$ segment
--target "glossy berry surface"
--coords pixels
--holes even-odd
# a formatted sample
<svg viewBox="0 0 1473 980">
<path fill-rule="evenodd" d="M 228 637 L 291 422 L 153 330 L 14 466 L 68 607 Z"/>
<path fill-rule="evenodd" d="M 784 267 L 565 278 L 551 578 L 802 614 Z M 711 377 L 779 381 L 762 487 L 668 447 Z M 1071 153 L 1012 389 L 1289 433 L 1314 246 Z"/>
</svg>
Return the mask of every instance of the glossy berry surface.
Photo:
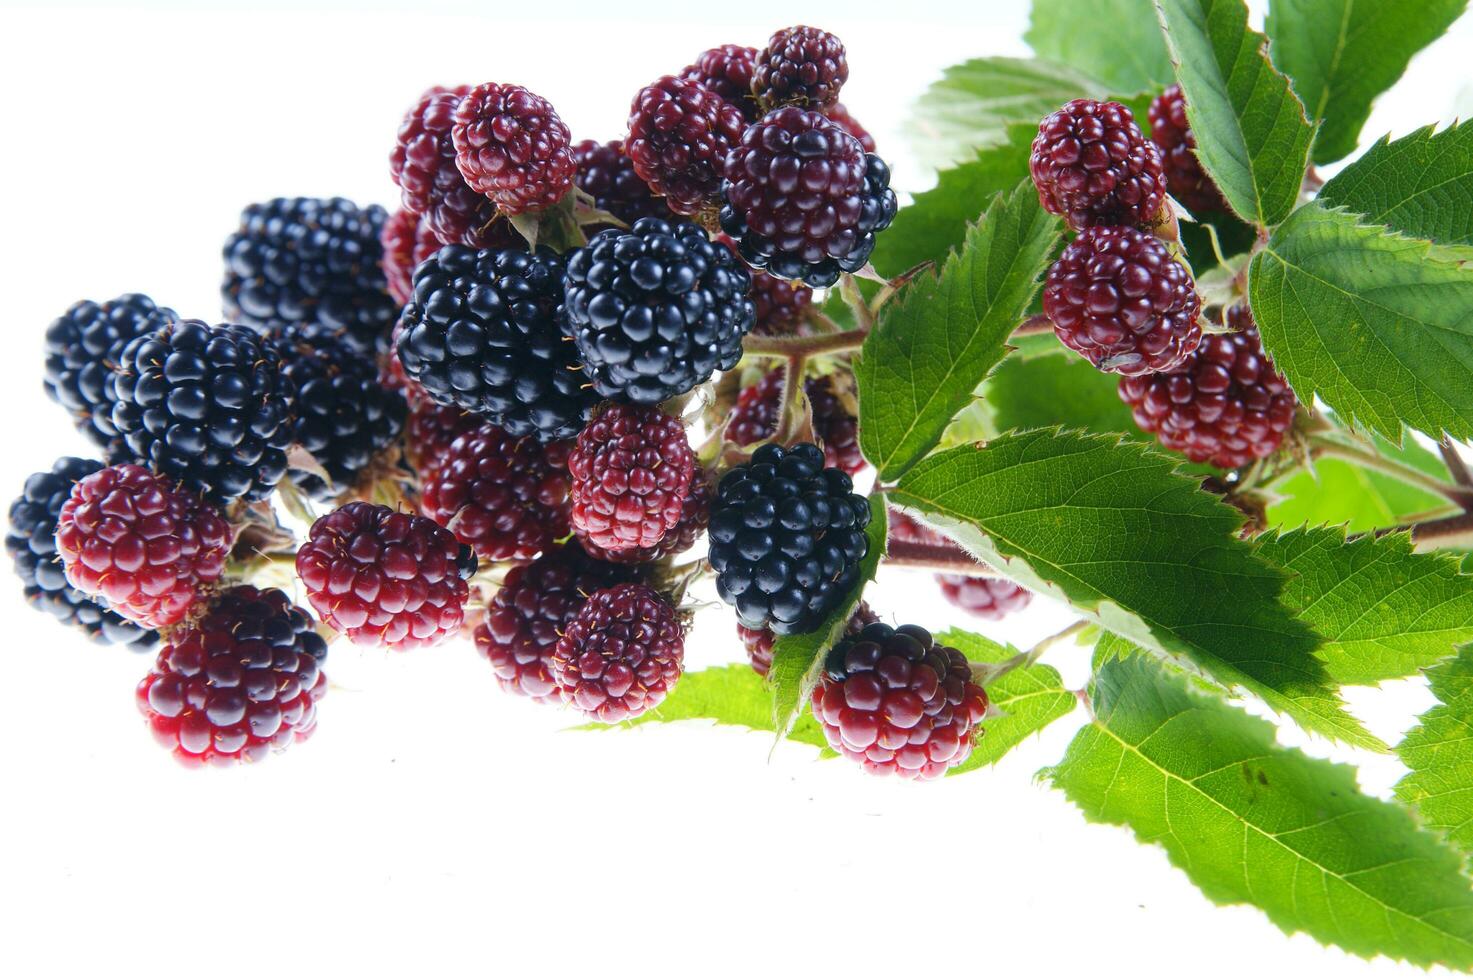
<svg viewBox="0 0 1473 980">
<path fill-rule="evenodd" d="M 747 121 L 753 121 L 761 114 L 751 90 L 752 73 L 758 54 L 758 49 L 741 45 L 727 44 L 703 51 L 680 75 L 682 79 L 695 81 L 738 109 Z"/>
<path fill-rule="evenodd" d="M 474 551 L 460 543 L 451 532 L 428 518 L 397 512 L 387 507 L 356 500 L 316 520 L 296 557 L 296 570 L 309 601 L 325 623 L 357 644 L 409 649 L 436 643 L 460 631 L 469 590 L 467 582 L 477 568 Z"/>
<path fill-rule="evenodd" d="M 867 465 L 859 449 L 857 419 L 845 407 L 836 392 L 832 375 L 808 378 L 804 383 L 811 410 L 814 432 L 822 446 L 826 466 L 839 468 L 853 476 Z M 778 425 L 785 373 L 780 369 L 768 373 L 758 382 L 742 391 L 732 412 L 726 433 L 728 440 L 740 446 L 753 444 L 771 438 Z"/>
<path fill-rule="evenodd" d="M 1239 304 L 1228 309 L 1227 323 L 1235 332 L 1205 336 L 1197 349 L 1181 365 L 1165 373 L 1120 379 L 1119 394 L 1131 408 L 1137 426 L 1156 435 L 1162 445 L 1184 455 L 1193 462 L 1210 464 L 1225 469 L 1235 469 L 1276 453 L 1294 422 L 1298 399 L 1264 350 L 1259 332 L 1246 305 Z"/>
<path fill-rule="evenodd" d="M 807 314 L 812 307 L 813 290 L 802 283 L 782 279 L 756 269 L 752 275 L 753 283 L 752 294 L 756 315 L 752 334 L 758 336 L 789 336 L 801 333 L 805 327 Z"/>
<path fill-rule="evenodd" d="M 973 682 L 970 667 L 960 651 L 937 644 L 925 629 L 909 625 L 896 628 L 876 623 L 837 643 L 826 658 L 824 675 L 812 694 L 812 710 L 831 747 L 875 775 L 894 775 L 911 779 L 934 779 L 967 759 L 988 704 L 986 692 Z"/>
<path fill-rule="evenodd" d="M 751 90 L 759 106 L 765 110 L 788 105 L 822 108 L 831 106 L 838 100 L 840 89 L 849 76 L 845 48 L 839 38 L 816 27 L 796 26 L 775 32 L 755 60 L 752 72 Z"/>
<path fill-rule="evenodd" d="M 382 251 L 381 263 L 385 274 L 388 291 L 401 308 L 412 296 L 412 277 L 416 267 L 441 247 L 441 243 L 421 216 L 401 208 L 395 211 L 385 223 L 380 236 Z"/>
<path fill-rule="evenodd" d="M 480 418 L 454 406 L 442 406 L 422 397 L 414 399 L 405 426 L 405 456 L 410 465 L 421 471 L 433 465 L 459 436 L 478 429 L 484 424 Z"/>
<path fill-rule="evenodd" d="M 873 136 L 852 114 L 844 104 L 840 102 L 826 108 L 824 114 L 846 132 L 860 142 L 867 153 L 876 153 L 877 146 Z"/>
<path fill-rule="evenodd" d="M 594 198 L 596 207 L 611 214 L 630 225 L 644 217 L 669 219 L 672 215 L 663 198 L 656 196 L 648 185 L 636 172 L 632 161 L 625 152 L 623 142 L 619 140 L 602 143 L 592 140 L 583 140 L 573 147 L 577 186 Z"/>
<path fill-rule="evenodd" d="M 548 101 L 520 86 L 484 83 L 469 91 L 456 105 L 451 132 L 457 166 L 471 188 L 491 199 L 505 214 L 519 214 L 553 205 L 572 189 L 575 168 L 568 128 Z"/>
<path fill-rule="evenodd" d="M 439 242 L 479 248 L 500 248 L 512 244 L 515 233 L 498 214 L 494 202 L 471 187 L 458 168 L 452 134 L 455 109 L 470 91 L 470 87 L 445 88 L 436 86 L 426 91 L 402 120 L 390 158 L 390 174 L 400 191 L 403 209 L 421 215 Z"/>
<path fill-rule="evenodd" d="M 1043 119 L 1033 143 L 1028 165 L 1043 208 L 1064 218 L 1075 231 L 1095 226 L 1149 226 L 1155 221 L 1165 198 L 1166 189 L 1160 153 L 1156 145 L 1143 136 L 1129 109 L 1117 103 L 1078 98 Z"/>
<path fill-rule="evenodd" d="M 740 109 L 699 83 L 667 75 L 641 90 L 632 102 L 624 147 L 639 177 L 664 198 L 670 210 L 678 214 L 693 215 L 714 211 L 719 201 L 723 160 L 729 149 L 740 141 L 745 123 Z"/>
<path fill-rule="evenodd" d="M 717 573 L 717 590 L 723 601 L 735 607 L 740 624 L 755 629 L 767 628 L 780 635 L 812 630 L 859 582 L 859 564 L 868 552 L 867 528 L 871 519 L 870 501 L 853 492 L 852 478 L 840 469 L 824 468 L 822 450 L 805 442 L 786 449 L 769 443 L 756 449 L 750 463 L 734 467 L 720 481 L 709 528 L 709 562 Z"/>
<path fill-rule="evenodd" d="M 636 717 L 662 702 L 682 674 L 685 629 L 673 607 L 657 593 L 646 585 L 627 583 L 602 589 L 592 594 L 565 628 L 550 658 L 550 673 L 564 702 L 594 720 L 610 724 Z"/>
<path fill-rule="evenodd" d="M 701 228 L 688 222 L 667 222 L 649 218 L 637 221 L 629 232 L 613 229 L 601 232 L 569 258 L 566 281 L 566 315 L 589 382 L 605 398 L 650 405 L 690 391 L 720 370 L 729 370 L 741 358 L 743 338 L 755 320 L 750 274 L 722 243 L 713 242 Z"/>
<path fill-rule="evenodd" d="M 990 620 L 1000 620 L 1026 607 L 1032 601 L 1032 593 L 1007 579 L 989 576 L 973 576 L 943 573 L 935 576 L 944 596 L 955 606 L 973 615 Z"/>
<path fill-rule="evenodd" d="M 1160 149 L 1168 193 L 1193 213 L 1225 212 L 1229 209 L 1218 188 L 1205 171 L 1196 155 L 1196 141 L 1187 122 L 1185 101 L 1179 85 L 1172 85 L 1151 102 L 1148 112 L 1152 141 Z"/>
<path fill-rule="evenodd" d="M 681 555 L 695 546 L 708 527 L 712 500 L 712 491 L 702 470 L 697 469 L 687 492 L 676 524 L 653 546 L 642 548 L 621 548 L 613 550 L 602 548 L 585 539 L 579 539 L 585 551 L 591 556 L 607 562 L 628 565 L 647 565 L 669 557 Z"/>
<path fill-rule="evenodd" d="M 1198 319 L 1202 305 L 1190 272 L 1172 257 L 1164 243 L 1148 234 L 1126 227 L 1095 227 L 1084 230 L 1065 250 L 1049 272 L 1043 289 L 1043 307 L 1060 341 L 1102 370 L 1132 376 L 1172 370 L 1196 349 L 1202 337 Z"/>
<path fill-rule="evenodd" d="M 141 466 L 126 464 L 102 469 L 77 481 L 59 512 L 55 544 L 69 582 L 80 592 L 95 598 L 131 622 L 154 629 L 181 623 L 221 576 L 234 535 L 221 513 L 212 505 Z"/>
<path fill-rule="evenodd" d="M 681 421 L 653 407 L 615 404 L 597 416 L 579 436 L 567 461 L 572 478 L 572 526 L 580 539 L 597 548 L 613 551 L 654 548 L 679 521 L 695 470 L 695 456 Z"/>
<path fill-rule="evenodd" d="M 759 676 L 766 677 L 771 669 L 774 645 L 778 639 L 772 631 L 765 629 L 752 629 L 738 624 L 737 630 L 738 635 L 747 653 L 750 665 Z M 867 603 L 861 602 L 845 627 L 844 636 L 853 636 L 869 624 L 879 622 L 879 619 Z"/>
<path fill-rule="evenodd" d="M 315 729 L 318 703 L 328 690 L 321 666 L 327 654 L 327 642 L 314 631 L 314 620 L 276 588 L 263 591 L 251 586 L 238 586 L 219 595 L 199 622 L 179 631 L 160 651 L 154 666 L 137 688 L 136 701 L 154 736 L 184 764 L 192 766 L 258 762 L 310 736 Z"/>
</svg>

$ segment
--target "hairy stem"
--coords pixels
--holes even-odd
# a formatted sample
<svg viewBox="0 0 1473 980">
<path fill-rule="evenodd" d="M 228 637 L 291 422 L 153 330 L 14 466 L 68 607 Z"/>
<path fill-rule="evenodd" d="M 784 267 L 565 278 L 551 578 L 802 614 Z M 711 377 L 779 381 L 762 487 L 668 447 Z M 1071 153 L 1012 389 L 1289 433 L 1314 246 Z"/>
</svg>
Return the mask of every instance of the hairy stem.
<svg viewBox="0 0 1473 980">
<path fill-rule="evenodd" d="M 1036 314 L 1025 319 L 1014 329 L 1012 336 L 1016 337 L 1050 332 L 1054 329 L 1052 322 L 1046 315 Z"/>
<path fill-rule="evenodd" d="M 992 570 L 974 558 L 958 545 L 950 542 L 931 544 L 891 539 L 883 563 L 889 566 L 913 568 L 945 573 L 955 573 L 973 575 L 990 575 Z"/>
<path fill-rule="evenodd" d="M 1473 476 L 1451 439 L 1445 437 L 1439 444 L 1439 451 L 1455 483 L 1463 487 L 1473 487 Z"/>
<path fill-rule="evenodd" d="M 801 357 L 805 358 L 857 349 L 863 345 L 869 329 L 864 328 L 804 337 L 766 337 L 748 336 L 743 343 L 744 352 L 749 355 L 766 357 L 785 358 Z"/>
<path fill-rule="evenodd" d="M 1408 465 L 1387 458 L 1371 450 L 1333 440 L 1311 437 L 1310 442 L 1311 458 L 1329 457 L 1341 459 L 1390 476 L 1404 483 L 1444 497 L 1466 510 L 1473 509 L 1473 487 L 1459 486 L 1445 482 Z"/>
</svg>

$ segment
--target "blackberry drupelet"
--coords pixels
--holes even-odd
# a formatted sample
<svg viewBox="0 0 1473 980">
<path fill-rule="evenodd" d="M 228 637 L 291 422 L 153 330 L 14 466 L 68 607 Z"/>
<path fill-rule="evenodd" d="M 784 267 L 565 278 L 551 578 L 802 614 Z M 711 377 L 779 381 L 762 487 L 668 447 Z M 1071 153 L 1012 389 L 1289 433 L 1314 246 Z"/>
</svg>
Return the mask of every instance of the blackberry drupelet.
<svg viewBox="0 0 1473 980">
<path fill-rule="evenodd" d="M 766 677 L 771 669 L 774 645 L 777 638 L 772 631 L 765 629 L 752 629 L 745 626 L 737 625 L 738 636 L 746 650 L 752 668 L 759 676 Z M 853 636 L 869 624 L 879 622 L 879 618 L 865 602 L 861 601 L 845 627 L 844 636 Z"/>
<path fill-rule="evenodd" d="M 636 172 L 632 161 L 624 151 L 623 142 L 618 140 L 602 143 L 592 140 L 583 140 L 572 148 L 577 169 L 576 182 L 578 187 L 594 198 L 596 207 L 611 214 L 630 225 L 642 218 L 651 217 L 667 220 L 673 217 L 663 198 L 656 196 L 648 185 Z"/>
<path fill-rule="evenodd" d="M 593 593 L 566 626 L 549 660 L 550 674 L 563 700 L 597 722 L 613 723 L 636 717 L 662 702 L 682 674 L 685 628 L 676 610 L 654 590 L 642 584 L 626 583 L 605 588 Z"/>
<path fill-rule="evenodd" d="M 457 167 L 472 189 L 490 198 L 504 214 L 519 214 L 553 205 L 572 189 L 575 166 L 570 148 L 570 132 L 549 101 L 520 86 L 484 82 L 465 95 L 456 106 L 451 133 Z"/>
<path fill-rule="evenodd" d="M 402 307 L 412 297 L 412 277 L 416 267 L 441 247 L 441 243 L 421 216 L 401 208 L 393 213 L 383 227 L 380 238 L 383 251 L 382 264 L 391 296 Z"/>
<path fill-rule="evenodd" d="M 667 75 L 638 92 L 631 106 L 628 135 L 623 144 L 638 174 L 677 214 L 696 215 L 713 212 L 719 203 L 723 161 L 729 149 L 740 141 L 745 123 L 741 111 L 700 83 Z"/>
<path fill-rule="evenodd" d="M 837 467 L 852 475 L 859 473 L 866 465 L 858 443 L 857 420 L 844 405 L 835 389 L 833 376 L 807 378 L 804 385 L 811 409 L 814 433 L 822 444 L 826 466 Z M 731 415 L 726 435 L 736 445 L 748 445 L 772 438 L 780 417 L 784 372 L 780 369 L 768 373 L 755 384 L 743 390 Z"/>
<path fill-rule="evenodd" d="M 990 620 L 1000 620 L 1026 607 L 1031 601 L 1033 593 L 1006 579 L 989 576 L 972 576 L 957 574 L 942 573 L 935 576 L 944 596 L 955 606 L 973 615 Z"/>
<path fill-rule="evenodd" d="M 727 44 L 705 51 L 680 73 L 680 78 L 698 83 L 740 110 L 746 122 L 755 121 L 762 114 L 752 93 L 752 72 L 759 53 L 756 48 Z"/>
<path fill-rule="evenodd" d="M 846 132 L 860 142 L 867 153 L 875 153 L 877 148 L 873 135 L 855 118 L 843 103 L 837 103 L 824 109 L 824 114 Z"/>
<path fill-rule="evenodd" d="M 1187 120 L 1185 101 L 1179 85 L 1172 85 L 1152 101 L 1148 110 L 1152 141 L 1159 149 L 1162 157 L 1167 191 L 1193 213 L 1227 212 L 1229 208 L 1219 189 L 1206 173 L 1196 154 L 1196 142 Z"/>
<path fill-rule="evenodd" d="M 612 550 L 601 548 L 586 540 L 579 541 L 590 556 L 603 561 L 627 565 L 647 565 L 672 556 L 676 556 L 692 549 L 709 525 L 712 491 L 703 471 L 697 470 L 687 491 L 677 523 L 659 539 L 657 544 L 647 548 Z"/>
<path fill-rule="evenodd" d="M 1092 226 L 1148 226 L 1154 223 L 1165 199 L 1166 190 L 1161 159 L 1157 146 L 1143 136 L 1130 110 L 1119 103 L 1078 98 L 1043 119 L 1032 145 L 1029 167 L 1043 208 L 1062 217 L 1076 232 Z"/>
<path fill-rule="evenodd" d="M 697 464 L 681 421 L 653 407 L 619 404 L 599 414 L 579 436 L 567 461 L 572 479 L 572 527 L 582 542 L 610 552 L 654 549 L 680 520 Z"/>
<path fill-rule="evenodd" d="M 820 109 L 831 106 L 837 101 L 840 89 L 849 76 L 845 48 L 839 38 L 819 28 L 796 26 L 776 31 L 755 60 L 751 76 L 751 91 L 759 106 L 766 111 L 786 105 L 807 106 Z"/>
</svg>

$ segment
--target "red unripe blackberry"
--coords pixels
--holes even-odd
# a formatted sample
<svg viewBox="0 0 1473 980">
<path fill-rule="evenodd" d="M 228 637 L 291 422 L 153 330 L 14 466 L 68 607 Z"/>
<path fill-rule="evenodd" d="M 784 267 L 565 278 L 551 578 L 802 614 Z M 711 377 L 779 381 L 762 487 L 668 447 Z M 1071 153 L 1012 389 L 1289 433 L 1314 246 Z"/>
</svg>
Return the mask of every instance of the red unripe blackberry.
<svg viewBox="0 0 1473 980">
<path fill-rule="evenodd" d="M 461 435 L 477 430 L 483 423 L 479 418 L 456 406 L 439 406 L 426 396 L 412 397 L 408 398 L 411 406 L 405 425 L 405 454 L 410 465 L 422 471 L 430 467 Z"/>
<path fill-rule="evenodd" d="M 425 515 L 450 530 L 481 559 L 489 561 L 529 560 L 569 533 L 569 474 L 563 462 L 565 454 L 558 446 L 545 447 L 533 437 L 515 437 L 493 425 L 485 424 L 460 436 L 425 468 L 422 477 L 422 510 Z"/>
<path fill-rule="evenodd" d="M 401 208 L 392 214 L 383 227 L 380 237 L 383 253 L 381 261 L 390 294 L 400 306 L 408 302 L 412 295 L 412 275 L 417 266 L 441 247 L 441 243 L 422 216 Z"/>
<path fill-rule="evenodd" d="M 591 556 L 606 562 L 628 565 L 647 565 L 671 556 L 679 555 L 693 548 L 709 525 L 712 490 L 701 470 L 693 475 L 691 484 L 683 503 L 679 520 L 653 547 L 613 551 L 597 546 L 586 540 L 581 541 L 584 550 Z"/>
<path fill-rule="evenodd" d="M 990 620 L 999 620 L 1026 607 L 1031 602 L 1032 593 L 1006 579 L 988 576 L 972 576 L 957 574 L 937 574 L 936 578 L 945 597 L 955 606 L 973 615 Z"/>
<path fill-rule="evenodd" d="M 675 609 L 653 589 L 640 584 L 621 584 L 594 592 L 564 630 L 550 658 L 551 675 L 564 701 L 594 720 L 611 724 L 637 716 L 661 703 L 682 674 L 685 629 Z"/>
<path fill-rule="evenodd" d="M 459 542 L 451 532 L 428 518 L 397 512 L 384 506 L 356 500 L 316 520 L 296 557 L 296 569 L 309 601 L 327 625 L 344 634 L 354 643 L 406 649 L 433 644 L 459 631 L 469 590 L 467 581 L 477 568 L 475 552 Z"/>
<path fill-rule="evenodd" d="M 755 269 L 752 275 L 752 298 L 756 311 L 756 320 L 751 334 L 758 336 L 784 336 L 798 334 L 806 324 L 806 315 L 812 304 L 813 290 L 803 283 L 785 280 Z"/>
<path fill-rule="evenodd" d="M 1259 332 L 1246 305 L 1240 303 L 1227 310 L 1227 323 L 1237 332 L 1205 336 L 1200 346 L 1179 366 L 1169 372 L 1120 379 L 1119 394 L 1131 406 L 1135 423 L 1145 431 L 1155 433 L 1163 446 L 1181 453 L 1192 461 L 1231 470 L 1274 454 L 1293 424 L 1297 406 L 1296 397 L 1263 348 Z"/>
<path fill-rule="evenodd" d="M 680 78 L 697 82 L 740 110 L 747 121 L 755 121 L 761 114 L 751 90 L 753 68 L 759 52 L 755 48 L 738 45 L 728 44 L 707 50 L 697 57 L 693 63 L 682 71 Z"/>
<path fill-rule="evenodd" d="M 681 422 L 653 407 L 615 404 L 594 419 L 579 435 L 567 463 L 572 476 L 572 528 L 589 545 L 612 552 L 655 547 L 680 520 L 695 469 L 695 457 Z"/>
<path fill-rule="evenodd" d="M 141 466 L 127 464 L 104 468 L 76 482 L 57 519 L 56 542 L 68 581 L 81 592 L 97 598 L 124 618 L 143 626 L 159 628 L 181 623 L 222 574 L 234 534 L 219 509 Z"/>
<path fill-rule="evenodd" d="M 520 86 L 482 83 L 462 98 L 454 111 L 452 132 L 457 167 L 472 189 L 487 196 L 506 214 L 516 214 L 551 206 L 572 189 L 575 167 L 568 128 L 548 101 Z"/>
<path fill-rule="evenodd" d="M 238 585 L 217 598 L 198 623 L 178 631 L 160 651 L 154 667 L 137 688 L 137 703 L 155 737 L 185 765 L 257 762 L 310 736 L 316 725 L 316 705 L 326 693 L 327 681 L 320 668 L 328 649 L 308 613 L 290 603 L 284 592 Z"/>
<path fill-rule="evenodd" d="M 1224 212 L 1229 208 L 1218 188 L 1205 171 L 1196 155 L 1196 142 L 1187 122 L 1185 101 L 1179 85 L 1172 85 L 1151 102 L 1148 112 L 1152 141 L 1159 149 L 1162 157 L 1167 191 L 1193 213 Z"/>
<path fill-rule="evenodd" d="M 575 180 L 578 187 L 593 197 L 597 207 L 632 225 L 641 218 L 650 217 L 668 220 L 672 215 L 663 198 L 657 197 L 635 170 L 633 163 L 624 150 L 623 142 L 618 140 L 602 143 L 592 140 L 583 140 L 572 148 L 577 171 Z"/>
<path fill-rule="evenodd" d="M 835 391 L 833 377 L 821 376 L 807 379 L 804 384 L 811 408 L 814 432 L 824 451 L 825 466 L 839 468 L 852 475 L 861 471 L 866 464 L 859 447 L 856 418 L 845 407 Z M 769 373 L 755 384 L 743 389 L 732 412 L 726 434 L 728 440 L 737 445 L 748 445 L 770 439 L 775 432 L 780 414 L 784 372 L 779 369 Z"/>
<path fill-rule="evenodd" d="M 935 779 L 966 759 L 988 704 L 984 689 L 972 682 L 971 670 L 964 656 L 957 650 L 936 644 L 929 633 L 916 625 L 893 628 L 878 622 L 839 642 L 826 658 L 824 675 L 812 694 L 812 710 L 832 748 L 861 764 L 870 774 Z"/>
<path fill-rule="evenodd" d="M 1171 370 L 1195 350 L 1202 337 L 1198 319 L 1202 305 L 1192 276 L 1159 239 L 1128 227 L 1092 227 L 1080 233 L 1051 268 L 1043 290 L 1043 307 L 1062 343 L 1085 357 L 1100 370 L 1133 376 Z"/>
<path fill-rule="evenodd" d="M 739 624 L 737 628 L 738 635 L 746 650 L 753 670 L 763 677 L 767 676 L 771 668 L 773 649 L 777 636 L 769 629 L 753 629 Z M 879 618 L 865 602 L 861 602 L 845 627 L 844 636 L 854 636 L 869 624 L 879 622 Z"/>
<path fill-rule="evenodd" d="M 1077 98 L 1043 119 L 1032 145 L 1029 167 L 1043 208 L 1063 217 L 1075 231 L 1099 225 L 1149 226 L 1153 224 L 1164 201 L 1166 190 L 1160 153 L 1156 145 L 1143 136 L 1130 110 L 1119 103 Z"/>
<path fill-rule="evenodd" d="M 857 140 L 868 153 L 875 153 L 877 148 L 874 138 L 870 132 L 857 121 L 843 103 L 836 103 L 824 110 L 825 115 Z"/>
<path fill-rule="evenodd" d="M 590 558 L 574 541 L 554 548 L 529 564 L 513 567 L 489 603 L 485 616 L 473 632 L 477 650 L 489 660 L 502 691 L 530 698 L 539 703 L 558 703 L 562 700 L 550 673 L 549 660 L 563 632 L 591 595 L 600 590 L 634 580 L 635 570 Z"/>
<path fill-rule="evenodd" d="M 819 28 L 796 26 L 776 31 L 757 58 L 752 71 L 751 91 L 763 111 L 786 105 L 810 106 L 816 108 L 831 107 L 838 99 L 840 89 L 849 76 L 844 44 L 835 36 Z"/>
<path fill-rule="evenodd" d="M 665 196 L 668 207 L 677 214 L 694 215 L 714 211 L 719 201 L 723 158 L 742 137 L 745 122 L 739 109 L 697 82 L 666 75 L 638 93 L 632 102 L 624 146 L 637 174 L 658 194 Z"/>
</svg>

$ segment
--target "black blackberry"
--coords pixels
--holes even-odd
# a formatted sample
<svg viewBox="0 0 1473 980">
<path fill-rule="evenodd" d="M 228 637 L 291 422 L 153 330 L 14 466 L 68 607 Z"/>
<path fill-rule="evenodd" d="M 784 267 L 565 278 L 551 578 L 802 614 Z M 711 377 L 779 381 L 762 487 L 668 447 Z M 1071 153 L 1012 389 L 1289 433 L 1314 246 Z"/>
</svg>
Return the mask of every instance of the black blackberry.
<svg viewBox="0 0 1473 980">
<path fill-rule="evenodd" d="M 347 199 L 279 198 L 249 206 L 242 212 L 240 228 L 227 241 L 223 250 L 226 271 L 221 290 L 226 319 L 264 328 L 310 323 L 345 332 L 346 339 L 361 351 L 371 352 L 385 347 L 400 307 L 390 295 L 382 265 L 381 231 L 388 213 L 377 205 L 361 208 Z"/>
<path fill-rule="evenodd" d="M 75 482 L 103 468 L 103 464 L 93 460 L 65 457 L 58 459 L 50 471 L 36 473 L 27 479 L 22 494 L 11 504 L 5 543 L 16 573 L 23 583 L 25 598 L 35 608 L 46 611 L 62 623 L 77 628 L 99 643 L 126 645 L 143 652 L 157 643 L 157 633 L 129 622 L 72 587 L 66 579 L 54 540 L 59 515 Z"/>
<path fill-rule="evenodd" d="M 289 478 L 307 494 L 328 499 L 352 488 L 378 455 L 399 437 L 408 411 L 404 396 L 380 384 L 376 362 L 336 335 L 319 330 L 290 327 L 272 333 L 272 339 L 282 358 L 282 373 L 296 387 L 294 441 L 310 452 L 331 477 L 331 485 L 314 473 L 292 470 Z"/>
<path fill-rule="evenodd" d="M 689 391 L 710 378 L 715 371 L 733 368 L 742 354 L 742 339 L 756 321 L 749 273 L 723 244 L 711 241 L 704 230 L 689 222 L 645 218 L 637 221 L 629 232 L 613 229 L 601 232 L 569 258 L 566 282 L 566 313 L 589 380 L 604 397 L 642 404 L 654 404 Z"/>
<path fill-rule="evenodd" d="M 173 310 L 160 307 L 143 294 L 125 294 L 100 304 L 87 300 L 76 302 L 46 329 L 45 388 L 49 396 L 70 412 L 77 427 L 104 451 L 109 462 L 125 462 L 126 448 L 111 421 L 113 397 L 110 382 L 111 368 L 125 343 L 140 335 L 179 318 Z"/>
<path fill-rule="evenodd" d="M 572 437 L 584 426 L 598 398 L 577 366 L 577 355 L 560 315 L 564 269 L 562 259 L 545 249 L 533 254 L 517 249 L 477 250 L 462 246 L 446 246 L 415 269 L 412 298 L 405 308 L 397 351 L 406 375 L 424 387 L 436 402 L 481 415 L 515 437 L 533 435 L 545 442 Z"/>
<path fill-rule="evenodd" d="M 265 498 L 286 473 L 286 450 L 293 440 L 294 386 L 281 373 L 280 356 L 272 343 L 248 327 L 230 324 L 210 325 L 198 320 L 181 320 L 131 340 L 122 351 L 113 378 L 116 400 L 112 419 L 134 458 L 163 474 L 179 479 L 219 503 L 239 498 L 251 501 Z"/>
<path fill-rule="evenodd" d="M 751 629 L 766 628 L 783 635 L 813 630 L 858 582 L 859 564 L 869 549 L 865 531 L 872 517 L 868 499 L 853 492 L 852 478 L 840 469 L 824 467 L 823 451 L 811 443 L 801 443 L 787 449 L 768 443 L 755 451 L 750 463 L 733 468 L 721 481 L 711 515 L 709 561 L 718 574 L 717 589 L 722 599 L 735 607 L 740 624 Z"/>
</svg>

